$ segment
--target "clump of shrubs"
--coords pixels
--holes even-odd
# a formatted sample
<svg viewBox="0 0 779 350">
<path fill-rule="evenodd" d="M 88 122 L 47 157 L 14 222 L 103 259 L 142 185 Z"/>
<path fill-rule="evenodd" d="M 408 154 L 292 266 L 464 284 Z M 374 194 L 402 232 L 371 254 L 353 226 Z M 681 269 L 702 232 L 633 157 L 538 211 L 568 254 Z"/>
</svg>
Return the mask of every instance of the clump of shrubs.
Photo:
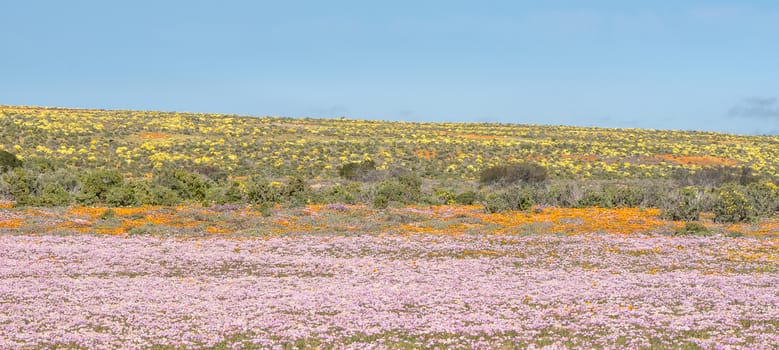
<svg viewBox="0 0 779 350">
<path fill-rule="evenodd" d="M 391 203 L 408 204 L 417 203 L 420 199 L 422 182 L 420 178 L 414 174 L 409 173 L 398 176 L 395 178 L 383 181 L 377 184 L 373 201 L 373 206 L 380 209 L 387 208 Z"/>
<path fill-rule="evenodd" d="M 372 160 L 365 160 L 361 162 L 352 162 L 344 164 L 338 168 L 338 172 L 341 177 L 345 179 L 359 181 L 373 180 L 376 170 L 376 163 Z"/>
<path fill-rule="evenodd" d="M 701 235 L 708 235 L 712 232 L 705 226 L 697 222 L 686 222 L 684 226 L 673 233 L 673 234 L 678 236 Z"/>
<path fill-rule="evenodd" d="M 513 186 L 507 189 L 487 195 L 484 201 L 485 210 L 490 213 L 494 213 L 518 210 L 521 211 L 529 210 L 534 204 L 529 190 L 520 186 Z"/>
<path fill-rule="evenodd" d="M 22 166 L 22 163 L 15 154 L 2 150 L 0 150 L 0 173 L 8 171 L 8 170 Z"/>
<path fill-rule="evenodd" d="M 720 188 L 717 193 L 717 197 L 713 205 L 712 211 L 715 213 L 714 220 L 718 222 L 734 223 L 739 222 L 750 221 L 756 218 L 756 213 L 749 201 L 740 188 L 735 184 L 731 183 Z"/>
<path fill-rule="evenodd" d="M 529 162 L 522 163 L 518 163 L 506 165 L 499 165 L 493 166 L 482 171 L 480 177 L 480 182 L 484 184 L 496 184 L 494 183 L 509 184 L 521 183 L 528 184 L 537 184 L 549 180 L 549 175 L 546 168 L 535 163 Z"/>
<path fill-rule="evenodd" d="M 690 186 L 688 186 L 677 190 L 671 193 L 662 207 L 662 216 L 669 220 L 690 222 L 699 220 L 702 209 L 702 195 L 700 189 Z"/>
</svg>

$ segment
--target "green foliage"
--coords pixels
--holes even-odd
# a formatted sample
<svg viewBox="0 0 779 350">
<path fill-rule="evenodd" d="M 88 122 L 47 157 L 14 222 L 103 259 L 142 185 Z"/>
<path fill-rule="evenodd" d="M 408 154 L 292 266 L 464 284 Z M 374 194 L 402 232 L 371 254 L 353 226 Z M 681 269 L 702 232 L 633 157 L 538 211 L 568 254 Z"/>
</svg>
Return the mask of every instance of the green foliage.
<svg viewBox="0 0 779 350">
<path fill-rule="evenodd" d="M 674 235 L 684 236 L 691 235 L 708 235 L 711 233 L 709 229 L 703 225 L 699 223 L 695 222 L 685 222 L 685 226 L 675 231 Z"/>
<path fill-rule="evenodd" d="M 477 196 L 476 192 L 472 191 L 467 191 L 461 193 L 457 195 L 454 199 L 457 204 L 466 205 L 470 205 L 474 204 L 477 198 Z"/>
<path fill-rule="evenodd" d="M 35 187 L 35 179 L 26 169 L 17 167 L 10 171 L 6 172 L 1 176 L 4 184 L 3 188 L 4 195 L 9 196 L 21 204 L 23 204 L 28 201 L 32 191 Z"/>
<path fill-rule="evenodd" d="M 689 186 L 677 190 L 670 194 L 662 208 L 662 216 L 667 219 L 677 221 L 698 221 L 702 210 L 701 195 L 701 191 L 694 187 Z"/>
<path fill-rule="evenodd" d="M 709 167 L 696 170 L 681 168 L 676 169 L 673 176 L 681 186 L 693 186 L 710 188 L 723 186 L 728 183 L 738 183 L 742 185 L 747 185 L 759 181 L 760 177 L 754 173 L 754 170 L 746 166 L 741 167 L 725 166 Z"/>
<path fill-rule="evenodd" d="M 115 186 L 109 189 L 105 195 L 103 200 L 106 205 L 113 207 L 120 207 L 135 206 L 141 204 L 137 199 L 134 192 L 131 186 L 118 185 L 120 186 Z"/>
<path fill-rule="evenodd" d="M 108 207 L 99 217 L 99 219 L 104 220 L 108 220 L 116 218 L 116 213 L 113 209 L 109 208 Z"/>
<path fill-rule="evenodd" d="M 484 205 L 487 212 L 493 213 L 518 210 L 522 211 L 529 210 L 532 206 L 534 204 L 530 193 L 528 189 L 518 186 L 513 186 L 505 190 L 487 195 Z"/>
<path fill-rule="evenodd" d="M 612 193 L 604 190 L 600 188 L 590 188 L 585 191 L 583 196 L 576 205 L 578 207 L 589 207 L 612 208 L 615 206 L 613 202 Z"/>
<path fill-rule="evenodd" d="M 2 150 L 0 150 L 0 173 L 8 171 L 8 170 L 22 166 L 22 162 L 17 157 L 15 154 Z"/>
<path fill-rule="evenodd" d="M 446 205 L 454 204 L 456 201 L 456 194 L 450 190 L 443 189 L 439 189 L 435 191 L 435 198 L 437 203 L 445 204 Z"/>
<path fill-rule="evenodd" d="M 209 204 L 216 204 L 221 205 L 231 203 L 242 203 L 244 200 L 244 192 L 243 187 L 238 181 L 231 181 L 223 186 L 217 186 L 211 187 L 208 191 L 205 202 Z"/>
<path fill-rule="evenodd" d="M 409 204 L 416 203 L 420 200 L 421 188 L 422 183 L 418 176 L 411 174 L 404 174 L 390 180 L 386 180 L 381 182 L 376 185 L 375 190 L 376 191 L 373 202 L 374 207 L 379 208 L 386 208 L 390 203 L 395 202 L 402 204 Z"/>
<path fill-rule="evenodd" d="M 533 184 L 540 183 L 548 180 L 549 176 L 547 169 L 537 164 L 530 162 L 519 163 L 507 165 L 499 165 L 488 168 L 483 171 L 480 176 L 480 182 L 487 184 L 499 183 L 508 184 L 520 183 Z"/>
<path fill-rule="evenodd" d="M 204 176 L 197 173 L 183 170 L 164 169 L 156 174 L 153 180 L 154 184 L 173 190 L 181 200 L 188 200 L 200 202 L 204 201 L 209 188 L 211 187 L 211 180 Z"/>
<path fill-rule="evenodd" d="M 81 203 L 89 205 L 105 201 L 110 190 L 123 184 L 123 177 L 118 171 L 112 170 L 95 170 L 84 175 L 81 180 L 81 191 L 77 197 Z"/>
<path fill-rule="evenodd" d="M 376 172 L 376 166 L 374 160 L 367 160 L 360 162 L 352 162 L 341 165 L 338 169 L 338 173 L 340 177 L 350 180 L 359 180 L 361 181 L 370 179 L 372 174 Z"/>
<path fill-rule="evenodd" d="M 71 194 L 61 185 L 57 183 L 47 183 L 44 187 L 41 193 L 38 197 L 36 203 L 37 206 L 56 207 L 62 206 L 66 206 L 70 204 L 72 200 Z"/>
<path fill-rule="evenodd" d="M 779 187 L 770 182 L 756 182 L 747 185 L 745 194 L 749 201 L 749 205 L 753 208 L 756 215 L 761 216 L 769 216 L 779 211 Z"/>
<path fill-rule="evenodd" d="M 246 184 L 245 194 L 247 201 L 252 204 L 259 205 L 280 202 L 283 198 L 281 188 L 273 185 L 268 181 L 261 178 L 254 178 Z"/>
<path fill-rule="evenodd" d="M 324 188 L 317 193 L 316 202 L 324 204 L 356 204 L 361 198 L 363 194 L 361 187 L 358 183 L 351 183 L 349 184 L 340 184 Z"/>
<path fill-rule="evenodd" d="M 731 223 L 749 221 L 754 219 L 756 215 L 755 210 L 750 204 L 743 191 L 738 185 L 731 183 L 720 188 L 712 209 L 715 215 L 714 220 L 718 222 L 726 222 Z"/>
<path fill-rule="evenodd" d="M 153 183 L 144 179 L 134 179 L 136 180 L 131 180 L 125 185 L 131 188 L 138 205 L 150 205 L 173 206 L 178 204 L 181 201 L 176 192 L 170 189 Z"/>
</svg>

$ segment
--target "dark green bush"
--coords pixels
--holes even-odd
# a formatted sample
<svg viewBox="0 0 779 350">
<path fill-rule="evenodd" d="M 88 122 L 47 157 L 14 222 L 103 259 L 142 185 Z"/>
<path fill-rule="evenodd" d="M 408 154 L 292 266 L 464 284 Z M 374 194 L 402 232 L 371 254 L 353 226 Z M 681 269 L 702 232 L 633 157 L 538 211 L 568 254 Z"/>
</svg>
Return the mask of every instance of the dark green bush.
<svg viewBox="0 0 779 350">
<path fill-rule="evenodd" d="M 106 205 L 113 207 L 119 207 L 136 206 L 140 204 L 136 197 L 132 187 L 128 186 L 116 186 L 109 189 L 105 195 L 103 200 Z"/>
<path fill-rule="evenodd" d="M 318 203 L 325 204 L 356 204 L 361 199 L 362 191 L 359 183 L 351 183 L 349 184 L 340 184 L 333 186 L 323 188 L 317 193 L 316 200 Z"/>
<path fill-rule="evenodd" d="M 278 186 L 274 186 L 269 182 L 261 178 L 254 178 L 246 184 L 245 194 L 247 201 L 252 204 L 259 205 L 271 203 L 277 203 L 283 200 L 282 189 Z"/>
<path fill-rule="evenodd" d="M 779 211 L 779 188 L 774 184 L 770 182 L 756 182 L 749 184 L 746 188 L 746 197 L 748 198 L 749 204 L 754 210 L 755 214 L 759 216 L 770 216 Z"/>
<path fill-rule="evenodd" d="M 712 209 L 715 215 L 714 220 L 718 222 L 724 222 L 733 223 L 753 220 L 756 215 L 754 208 L 750 204 L 742 189 L 737 185 L 732 183 L 723 186 L 718 190 L 716 199 Z"/>
<path fill-rule="evenodd" d="M 694 187 L 687 187 L 678 189 L 670 194 L 661 208 L 663 217 L 670 220 L 679 221 L 698 221 L 702 210 L 701 197 L 701 191 Z"/>
<path fill-rule="evenodd" d="M 71 194 L 61 185 L 57 183 L 48 183 L 43 189 L 40 195 L 38 196 L 36 205 L 41 206 L 55 207 L 62 206 L 66 206 L 70 204 L 72 200 Z"/>
<path fill-rule="evenodd" d="M 178 204 L 181 201 L 176 192 L 168 188 L 154 184 L 144 179 L 136 179 L 128 182 L 127 186 L 131 187 L 137 203 L 140 205 L 150 205 L 173 206 Z"/>
<path fill-rule="evenodd" d="M 207 191 L 211 186 L 211 180 L 200 174 L 183 170 L 164 169 L 155 174 L 153 181 L 156 185 L 162 186 L 170 189 L 176 192 L 177 196 L 183 200 L 189 200 L 201 202 L 205 199 Z"/>
<path fill-rule="evenodd" d="M 22 162 L 17 157 L 15 154 L 2 150 L 0 150 L 0 173 L 8 171 L 8 170 L 22 166 Z"/>
<path fill-rule="evenodd" d="M 223 186 L 217 186 L 211 187 L 208 191 L 205 201 L 208 204 L 213 204 L 222 205 L 230 203 L 243 203 L 244 199 L 243 187 L 238 181 L 231 181 Z"/>
<path fill-rule="evenodd" d="M 507 165 L 499 165 L 488 168 L 483 171 L 480 176 L 480 182 L 486 184 L 500 183 L 507 184 L 521 183 L 530 184 L 536 184 L 546 181 L 549 177 L 547 169 L 537 164 L 530 162 L 519 163 Z"/>
<path fill-rule="evenodd" d="M 367 160 L 360 162 L 352 162 L 341 165 L 338 169 L 339 176 L 346 179 L 351 180 L 357 180 L 361 181 L 370 179 L 372 174 L 376 171 L 376 166 L 374 160 Z"/>
<path fill-rule="evenodd" d="M 81 190 L 77 197 L 81 203 L 89 205 L 105 201 L 106 197 L 110 190 L 123 184 L 123 179 L 122 174 L 114 170 L 95 170 L 84 175 L 81 180 Z"/>
<path fill-rule="evenodd" d="M 477 195 L 476 192 L 472 191 L 468 191 L 458 194 L 454 199 L 454 200 L 457 204 L 466 205 L 471 205 L 475 203 Z"/>
<path fill-rule="evenodd" d="M 534 203 L 528 189 L 517 186 L 513 186 L 505 190 L 495 193 L 488 194 L 484 202 L 485 210 L 488 212 L 493 213 L 518 210 L 522 211 L 529 210 Z"/>
<path fill-rule="evenodd" d="M 18 168 L 13 169 L 2 174 L 2 179 L 5 185 L 4 188 L 5 195 L 9 196 L 21 204 L 22 204 L 29 200 L 29 196 L 34 194 L 34 190 L 36 187 L 36 182 L 34 177 L 24 168 L 16 167 Z"/>
<path fill-rule="evenodd" d="M 614 206 L 612 195 L 612 193 L 602 188 L 593 187 L 586 189 L 583 196 L 576 205 L 578 207 L 592 207 L 609 208 L 613 208 Z"/>
<path fill-rule="evenodd" d="M 373 203 L 375 208 L 386 208 L 392 202 L 396 202 L 402 204 L 410 204 L 417 203 L 421 197 L 421 187 L 422 183 L 418 176 L 411 174 L 404 174 L 390 180 L 386 180 L 381 182 L 376 185 Z"/>
<path fill-rule="evenodd" d="M 699 223 L 695 222 L 686 222 L 684 227 L 674 231 L 674 235 L 684 236 L 691 235 L 708 235 L 711 233 L 709 229 L 703 225 Z"/>
<path fill-rule="evenodd" d="M 678 182 L 680 186 L 693 186 L 710 188 L 723 186 L 728 183 L 738 183 L 742 185 L 747 185 L 759 181 L 760 177 L 754 173 L 753 169 L 746 166 L 740 167 L 722 166 L 720 167 L 708 167 L 696 170 L 692 170 L 684 168 L 677 168 L 673 174 L 673 178 Z"/>
</svg>

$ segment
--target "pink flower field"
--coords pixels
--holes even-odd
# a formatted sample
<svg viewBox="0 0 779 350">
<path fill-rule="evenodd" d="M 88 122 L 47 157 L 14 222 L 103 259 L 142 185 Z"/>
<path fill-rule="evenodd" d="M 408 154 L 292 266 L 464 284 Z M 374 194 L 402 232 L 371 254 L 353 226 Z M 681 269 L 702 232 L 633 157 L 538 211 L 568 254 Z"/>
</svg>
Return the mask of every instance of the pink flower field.
<svg viewBox="0 0 779 350">
<path fill-rule="evenodd" d="M 90 349 L 141 348 L 693 348 L 737 348 L 776 349 L 779 342 L 779 241 L 771 237 L 679 237 L 611 234 L 499 236 L 473 235 L 447 236 L 422 234 L 418 235 L 290 235 L 261 239 L 218 238 L 206 239 L 80 235 L 46 236 L 0 235 L 0 349 L 86 348 Z"/>
</svg>

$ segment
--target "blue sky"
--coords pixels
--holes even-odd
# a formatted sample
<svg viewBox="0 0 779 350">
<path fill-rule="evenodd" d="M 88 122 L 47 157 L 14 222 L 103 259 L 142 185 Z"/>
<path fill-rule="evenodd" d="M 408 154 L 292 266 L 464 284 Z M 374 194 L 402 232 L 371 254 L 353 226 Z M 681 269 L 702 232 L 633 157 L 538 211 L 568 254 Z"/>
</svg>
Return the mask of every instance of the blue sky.
<svg viewBox="0 0 779 350">
<path fill-rule="evenodd" d="M 433 121 L 486 121 L 520 123 L 705 130 L 779 134 L 779 1 L 386 1 L 186 1 L 29 1 L 4 2 L 0 18 L 0 104 L 127 109 L 219 112 L 238 114 Z"/>
</svg>

